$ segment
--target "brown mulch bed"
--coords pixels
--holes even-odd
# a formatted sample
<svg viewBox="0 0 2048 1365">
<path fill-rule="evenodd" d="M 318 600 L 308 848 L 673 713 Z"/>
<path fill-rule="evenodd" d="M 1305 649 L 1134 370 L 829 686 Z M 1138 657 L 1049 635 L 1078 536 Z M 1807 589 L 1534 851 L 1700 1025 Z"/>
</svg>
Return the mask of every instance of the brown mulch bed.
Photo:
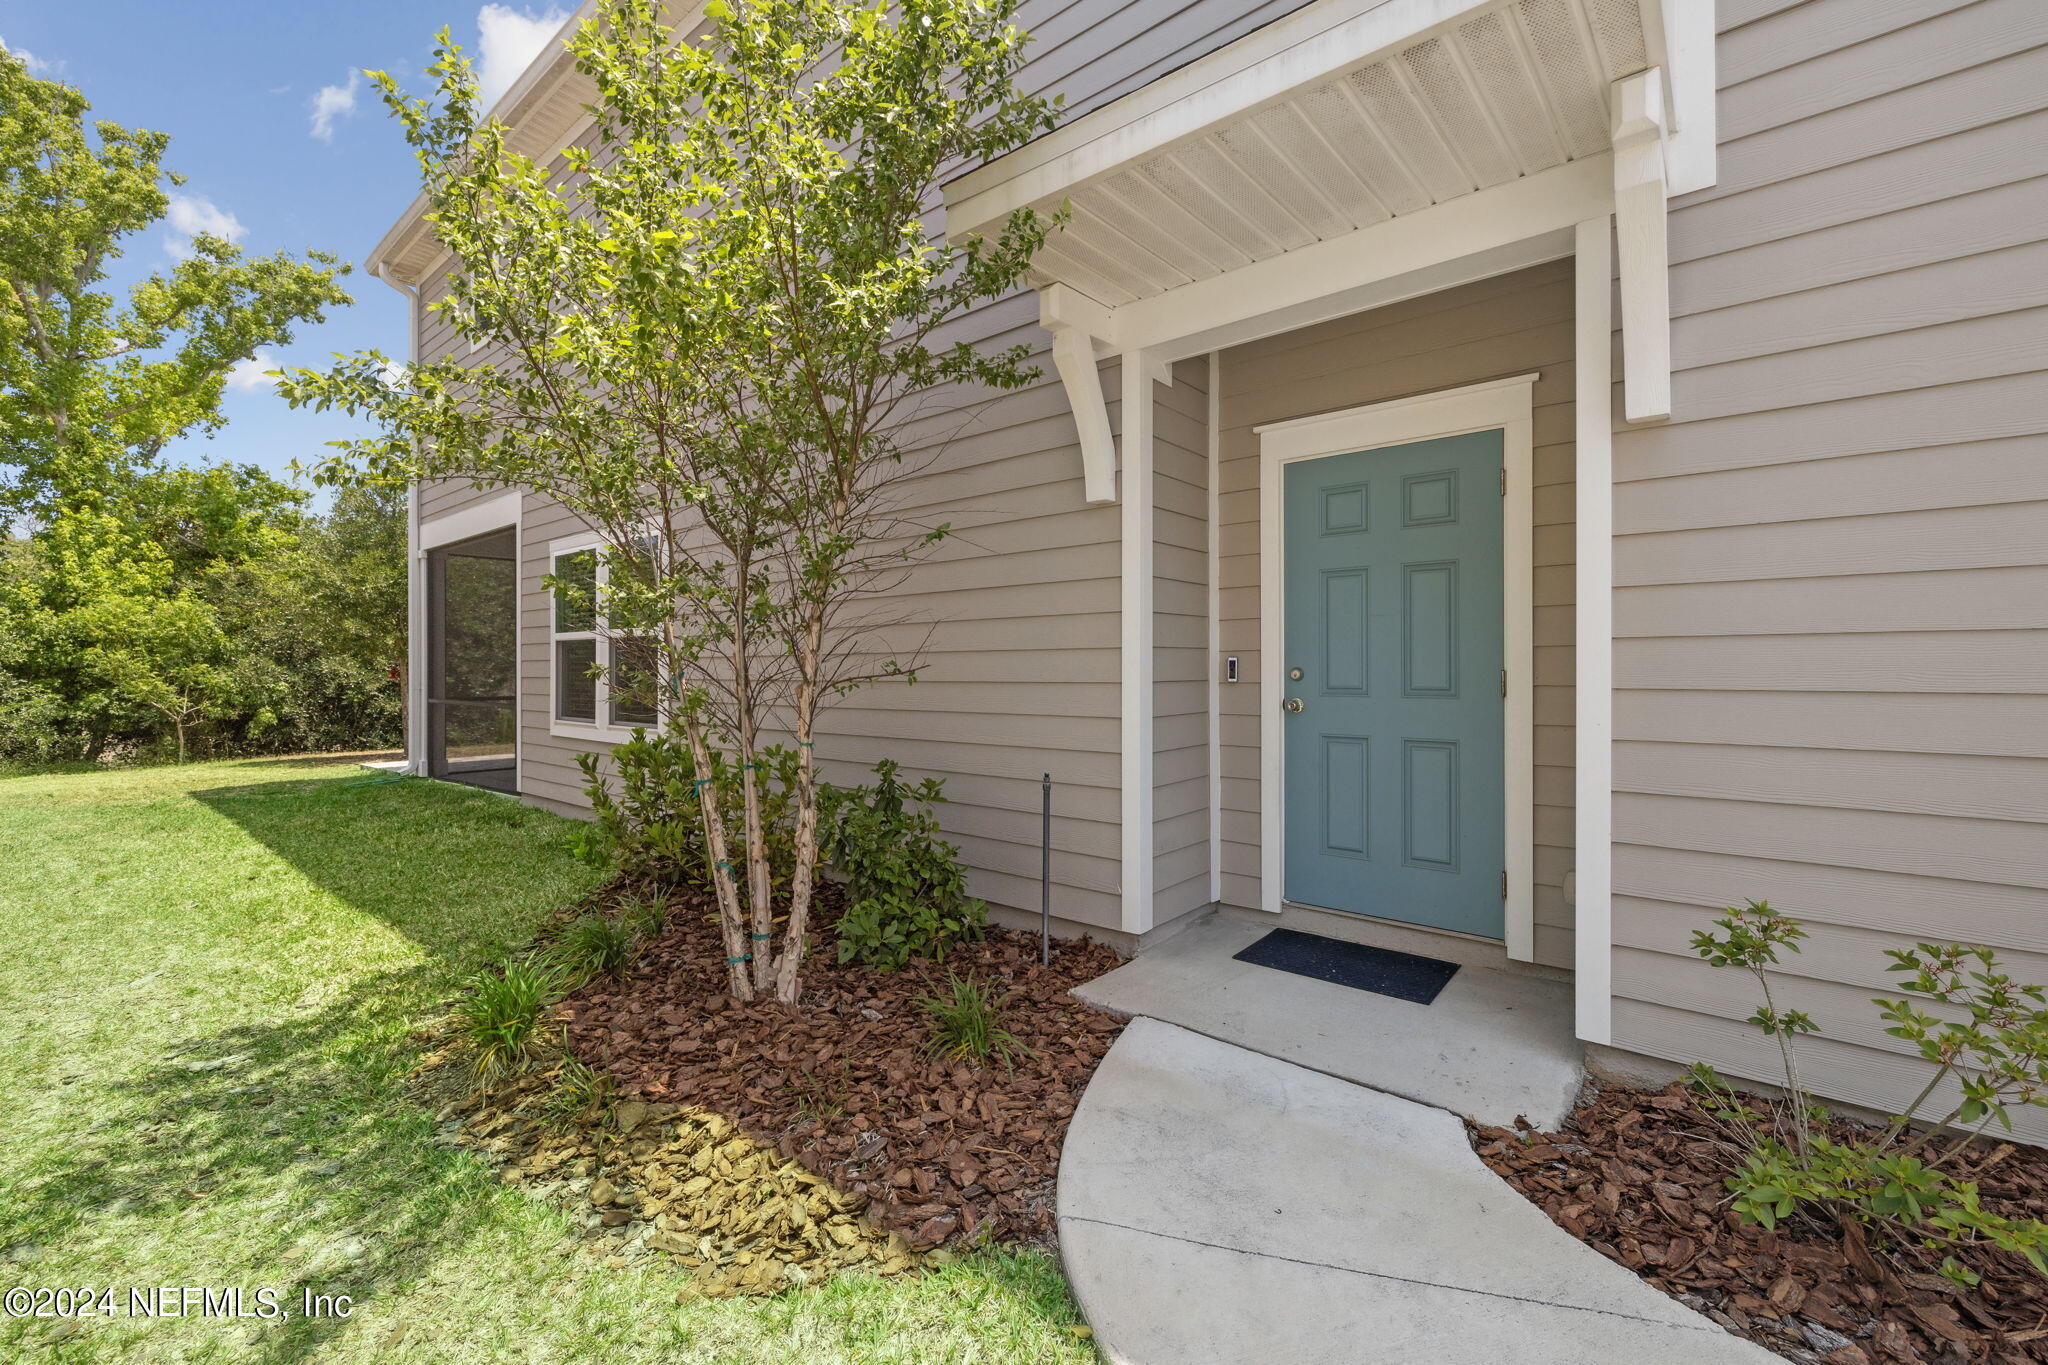
<svg viewBox="0 0 2048 1365">
<path fill-rule="evenodd" d="M 868 1202 L 868 1216 L 920 1249 L 992 1239 L 1039 1243 L 1051 1237 L 1053 1184 L 1067 1124 L 1090 1076 L 1123 1025 L 1074 999 L 1069 989 L 1120 965 L 1114 950 L 1089 941 L 1054 941 L 1050 966 L 1040 966 L 1037 936 L 992 928 L 985 939 L 958 945 L 940 965 L 919 962 L 894 973 L 838 964 L 830 925 L 838 910 L 837 890 L 822 888 L 822 919 L 804 967 L 802 999 L 793 1009 L 768 1000 L 741 1004 L 725 992 L 724 952 L 708 897 L 687 894 L 676 901 L 667 929 L 620 978 L 598 978 L 564 1003 L 569 1048 L 587 1063 L 609 1069 L 627 1094 L 652 1103 L 683 1104 L 723 1114 L 760 1142 Z M 947 1061 L 932 1056 L 928 1015 L 919 1001 L 942 987 L 948 971 L 977 977 L 1001 998 L 1003 1025 L 1031 1050 L 1011 1066 Z"/>
<path fill-rule="evenodd" d="M 1474 1143 L 1481 1158 L 1571 1234 L 1727 1327 L 1791 1359 L 1839 1365 L 1885 1365 L 1889 1362 L 2048 1361 L 2048 1283 L 2020 1259 L 1992 1251 L 1965 1259 L 1984 1281 L 1969 1292 L 1932 1273 L 1942 1258 L 1915 1247 L 1882 1248 L 1804 1216 L 1772 1233 L 1740 1222 L 1728 1207 L 1724 1179 L 1738 1162 L 1731 1146 L 1681 1085 L 1659 1092 L 1603 1087 L 1553 1135 L 1502 1128 L 1474 1128 Z M 1954 1173 L 1979 1182 L 1986 1207 L 2011 1216 L 2048 1216 L 2048 1152 L 1986 1142 L 1967 1154 Z"/>
</svg>

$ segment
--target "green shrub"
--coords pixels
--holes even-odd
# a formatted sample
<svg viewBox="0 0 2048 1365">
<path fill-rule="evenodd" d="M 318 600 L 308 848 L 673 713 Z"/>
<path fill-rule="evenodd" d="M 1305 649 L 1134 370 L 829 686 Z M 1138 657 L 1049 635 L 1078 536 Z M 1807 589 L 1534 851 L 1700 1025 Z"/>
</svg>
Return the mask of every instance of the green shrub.
<svg viewBox="0 0 2048 1365">
<path fill-rule="evenodd" d="M 486 1085 L 519 1069 L 528 1060 L 542 1030 L 548 1012 L 566 993 L 572 981 L 572 968 L 548 955 L 531 954 L 507 961 L 500 969 L 483 969 L 474 976 L 456 1011 L 460 1031 L 473 1047 L 476 1078 Z"/>
<path fill-rule="evenodd" d="M 593 912 L 581 916 L 564 926 L 556 937 L 554 947 L 559 960 L 581 979 L 616 972 L 632 960 L 638 945 L 638 933 L 624 916 L 615 917 Z"/>
<path fill-rule="evenodd" d="M 914 787 L 900 781 L 898 764 L 885 759 L 875 767 L 879 779 L 873 786 L 828 791 L 821 800 L 825 855 L 845 880 L 846 906 L 838 924 L 839 959 L 892 970 L 919 956 L 941 959 L 953 941 L 980 936 L 987 924 L 985 903 L 967 895 L 957 847 L 942 840 L 932 808 L 945 800 L 939 780 L 928 778 Z"/>
<path fill-rule="evenodd" d="M 613 747 L 611 776 L 604 775 L 598 756 L 587 754 L 578 757 L 595 817 L 594 835 L 582 851 L 586 858 L 613 861 L 624 874 L 703 888 L 710 887 L 710 867 L 696 789 L 699 774 L 689 749 L 680 735 L 636 729 L 631 739 Z M 795 788 L 800 759 L 796 749 L 770 745 L 759 752 L 759 792 L 772 881 L 778 895 L 786 892 L 794 871 Z M 715 752 L 709 777 L 720 798 L 720 811 L 735 847 L 743 839 L 744 789 L 729 759 Z"/>
<path fill-rule="evenodd" d="M 1001 1006 L 1007 1000 L 997 1000 L 976 978 L 949 973 L 946 993 L 922 998 L 919 1003 L 932 1020 L 931 1050 L 943 1057 L 983 1064 L 993 1056 L 1008 1066 L 1019 1056 L 1029 1056 L 1031 1050 L 1001 1024 Z"/>
<path fill-rule="evenodd" d="M 2048 990 L 2010 979 L 1988 947 L 1926 943 L 1886 952 L 1908 995 L 1946 1010 L 1938 1017 L 1911 998 L 1874 999 L 1890 1034 L 1911 1043 L 1932 1069 L 1916 1098 L 1882 1130 L 1841 1139 L 1828 1131 L 1830 1115 L 1800 1087 L 1796 1040 L 1820 1031 L 1809 1014 L 1780 1007 L 1771 988 L 1781 949 L 1797 953 L 1805 929 L 1764 902 L 1750 901 L 1714 922 L 1721 932 L 1696 931 L 1692 947 L 1710 965 L 1747 970 L 1757 981 L 1763 1002 L 1748 1020 L 1776 1041 L 1785 1078 L 1783 1099 L 1768 1102 L 1740 1094 L 1708 1066 L 1693 1067 L 1694 1090 L 1743 1153 L 1741 1168 L 1726 1180 L 1738 1216 L 1769 1229 L 1802 1209 L 1841 1223 L 1868 1227 L 1947 1253 L 1940 1272 L 1964 1286 L 1980 1278 L 1955 1253 L 1987 1245 L 2022 1257 L 2048 1277 L 2048 1222 L 2008 1218 L 1982 1208 L 1976 1183 L 1952 1177 L 1944 1169 L 1994 1122 L 2009 1132 L 2013 1107 L 2048 1107 Z"/>
</svg>

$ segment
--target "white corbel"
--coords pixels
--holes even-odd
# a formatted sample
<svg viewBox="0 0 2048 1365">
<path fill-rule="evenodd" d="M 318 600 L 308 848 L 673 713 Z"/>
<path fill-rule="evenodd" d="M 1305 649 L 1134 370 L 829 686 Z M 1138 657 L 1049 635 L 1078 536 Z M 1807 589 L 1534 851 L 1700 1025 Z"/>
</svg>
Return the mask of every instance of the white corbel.
<svg viewBox="0 0 2048 1365">
<path fill-rule="evenodd" d="M 1097 361 L 1097 348 L 1109 344 L 1109 313 L 1101 305 L 1063 284 L 1054 283 L 1040 290 L 1041 323 L 1053 336 L 1053 358 L 1076 421 L 1082 454 L 1085 500 L 1092 505 L 1116 502 L 1116 453 Z"/>
<path fill-rule="evenodd" d="M 1666 206 L 1666 111 L 1662 69 L 1654 67 L 1612 85 L 1614 192 L 1623 348 L 1624 414 L 1629 422 L 1665 421 L 1671 414 L 1671 357 Z"/>
</svg>

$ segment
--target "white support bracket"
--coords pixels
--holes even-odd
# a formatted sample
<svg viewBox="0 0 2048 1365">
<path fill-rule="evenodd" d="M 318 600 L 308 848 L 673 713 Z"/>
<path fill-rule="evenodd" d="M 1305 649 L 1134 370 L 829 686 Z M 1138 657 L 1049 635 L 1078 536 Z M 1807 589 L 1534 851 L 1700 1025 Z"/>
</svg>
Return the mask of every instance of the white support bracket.
<svg viewBox="0 0 2048 1365">
<path fill-rule="evenodd" d="M 1066 285 L 1054 283 L 1040 290 L 1041 323 L 1053 336 L 1053 358 L 1076 421 L 1082 453 L 1085 501 L 1092 504 L 1114 503 L 1117 497 L 1116 453 L 1098 366 L 1098 348 L 1109 344 L 1109 310 Z"/>
<path fill-rule="evenodd" d="M 1662 70 L 1655 67 L 1613 83 L 1612 91 L 1615 219 L 1620 283 L 1623 348 L 1624 414 L 1629 423 L 1667 420 L 1671 414 L 1671 342 L 1666 211 L 1666 112 Z"/>
</svg>

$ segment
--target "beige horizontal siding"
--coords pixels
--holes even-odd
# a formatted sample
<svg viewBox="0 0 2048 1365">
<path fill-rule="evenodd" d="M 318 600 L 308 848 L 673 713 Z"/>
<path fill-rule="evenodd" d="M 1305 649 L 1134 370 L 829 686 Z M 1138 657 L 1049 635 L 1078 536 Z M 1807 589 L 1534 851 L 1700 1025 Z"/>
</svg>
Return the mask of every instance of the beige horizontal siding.
<svg viewBox="0 0 2048 1365">
<path fill-rule="evenodd" d="M 1806 1080 L 1822 1094 L 1884 1108 L 1904 1102 L 1919 1073 L 1868 1002 L 1885 984 L 1883 949 L 1924 937 L 1998 946 L 2026 979 L 2048 980 L 2048 414 L 2048 254 L 2041 225 L 2048 202 L 2048 9 L 2001 0 L 1920 4 L 1816 0 L 1791 8 L 1722 5 L 1721 66 L 1721 183 L 1673 206 L 1674 421 L 1616 435 L 1615 1043 L 1769 1080 L 1774 1049 L 1742 1021 L 1754 1005 L 1740 978 L 1698 964 L 1687 940 L 1721 906 L 1758 896 L 1815 926 L 1779 1002 L 1811 1010 L 1826 1034 L 1806 1051 Z"/>
<path fill-rule="evenodd" d="M 1575 514 L 1573 491 L 1573 276 L 1568 260 L 1502 276 L 1224 352 L 1221 358 L 1220 590 L 1219 654 L 1238 654 L 1246 681 L 1222 688 L 1223 888 L 1227 904 L 1259 905 L 1259 615 L 1258 450 L 1255 425 L 1534 371 L 1535 520 L 1532 564 L 1535 608 L 1536 959 L 1561 968 L 1573 966 L 1572 911 L 1562 896 L 1564 874 L 1573 867 L 1573 657 Z"/>
<path fill-rule="evenodd" d="M 1208 478 L 1209 366 L 1199 358 L 1175 365 L 1172 385 L 1155 387 L 1154 493 L 1154 683 L 1151 701 L 1155 726 L 1151 779 L 1153 791 L 1153 927 L 1210 904 L 1209 670 L 1212 666 L 1209 632 Z"/>
</svg>

